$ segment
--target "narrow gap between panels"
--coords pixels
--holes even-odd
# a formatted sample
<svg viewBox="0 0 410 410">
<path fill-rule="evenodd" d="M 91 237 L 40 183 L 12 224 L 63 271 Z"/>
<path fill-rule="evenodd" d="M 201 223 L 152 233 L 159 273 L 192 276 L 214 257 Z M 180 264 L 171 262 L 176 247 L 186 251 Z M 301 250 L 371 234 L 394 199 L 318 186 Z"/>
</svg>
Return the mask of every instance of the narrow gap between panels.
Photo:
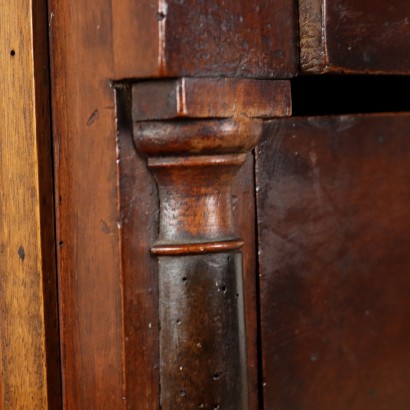
<svg viewBox="0 0 410 410">
<path fill-rule="evenodd" d="M 356 75 L 329 75 L 315 76 L 300 76 L 291 80 L 293 111 L 293 116 L 330 115 L 365 113 L 394 112 L 401 112 L 410 111 L 410 77 L 402 76 L 386 76 L 376 75 L 372 76 Z"/>
</svg>

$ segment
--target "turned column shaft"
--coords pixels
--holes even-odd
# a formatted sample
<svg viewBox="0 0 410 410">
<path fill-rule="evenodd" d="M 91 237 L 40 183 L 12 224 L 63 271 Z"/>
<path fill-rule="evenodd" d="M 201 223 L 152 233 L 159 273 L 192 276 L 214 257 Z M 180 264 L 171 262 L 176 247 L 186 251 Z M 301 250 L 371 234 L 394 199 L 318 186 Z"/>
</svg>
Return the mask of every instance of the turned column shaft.
<svg viewBox="0 0 410 410">
<path fill-rule="evenodd" d="M 161 404 L 163 409 L 214 409 L 243 410 L 248 409 L 244 321 L 241 254 L 234 252 L 159 258 L 159 294 L 161 302 L 160 309 L 160 354 Z"/>
<path fill-rule="evenodd" d="M 256 144 L 261 133 L 261 121 L 248 114 L 263 117 L 282 114 L 286 108 L 288 84 L 280 82 L 228 79 L 182 79 L 155 83 L 147 82 L 133 86 L 134 141 L 139 152 L 147 157 L 147 163 L 157 182 L 160 202 L 158 237 L 152 247 L 152 253 L 158 256 L 159 272 L 160 358 L 160 398 L 162 410 L 198 409 L 249 410 L 248 395 L 242 259 L 240 249 L 244 243 L 236 231 L 233 215 L 231 187 L 236 174 L 246 159 L 246 155 Z M 151 96 L 162 96 L 153 101 Z"/>
<path fill-rule="evenodd" d="M 231 202 L 231 187 L 234 177 L 245 160 L 245 154 L 216 155 L 195 155 L 148 158 L 148 165 L 157 180 L 160 202 L 160 224 L 159 235 L 151 250 L 159 257 L 160 366 L 161 400 L 162 409 L 186 409 L 191 408 L 248 410 L 246 363 L 245 332 L 242 281 L 242 255 L 236 251 L 243 245 L 235 231 Z"/>
<path fill-rule="evenodd" d="M 246 359 L 246 344 L 243 300 L 241 255 L 238 251 L 243 244 L 235 230 L 232 209 L 231 188 L 234 177 L 246 159 L 246 154 L 234 145 L 248 137 L 253 141 L 260 128 L 248 120 L 205 121 L 178 123 L 166 123 L 162 122 L 143 124 L 137 131 L 137 146 L 153 153 L 148 159 L 148 166 L 157 181 L 160 201 L 159 234 L 151 252 L 159 257 L 160 366 L 161 404 L 163 410 L 200 408 L 209 409 L 245 410 L 249 408 L 248 401 Z M 207 147 L 206 140 L 216 141 L 225 132 L 224 150 L 219 153 L 215 143 Z M 165 132 L 174 143 L 164 149 L 164 143 L 158 144 L 158 140 L 166 140 Z M 198 153 L 188 144 L 193 144 Z"/>
</svg>

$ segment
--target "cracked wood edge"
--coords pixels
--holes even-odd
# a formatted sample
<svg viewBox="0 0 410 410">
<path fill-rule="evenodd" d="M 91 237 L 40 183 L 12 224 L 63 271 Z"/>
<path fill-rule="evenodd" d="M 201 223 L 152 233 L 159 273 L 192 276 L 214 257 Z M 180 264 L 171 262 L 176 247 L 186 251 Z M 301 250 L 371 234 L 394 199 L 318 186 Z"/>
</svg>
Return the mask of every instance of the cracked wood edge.
<svg viewBox="0 0 410 410">
<path fill-rule="evenodd" d="M 300 42 L 300 64 L 302 72 L 321 73 L 326 71 L 327 65 L 326 34 L 323 19 L 325 14 L 326 0 L 299 0 L 299 20 Z"/>
</svg>

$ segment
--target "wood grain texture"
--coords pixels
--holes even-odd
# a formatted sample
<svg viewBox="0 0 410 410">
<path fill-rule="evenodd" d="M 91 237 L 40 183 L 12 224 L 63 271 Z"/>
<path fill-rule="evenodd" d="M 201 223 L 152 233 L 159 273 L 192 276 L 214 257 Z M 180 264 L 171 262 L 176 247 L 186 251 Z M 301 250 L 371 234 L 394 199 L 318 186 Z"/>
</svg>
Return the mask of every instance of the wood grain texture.
<svg viewBox="0 0 410 410">
<path fill-rule="evenodd" d="M 296 71 L 295 45 L 294 41 L 295 5 L 288 1 L 265 1 L 259 9 L 251 7 L 248 2 L 210 3 L 199 14 L 195 11 L 200 4 L 169 2 L 166 31 L 167 46 L 160 51 L 159 30 L 163 30 L 165 2 L 157 3 L 150 0 L 113 2 L 102 0 L 87 4 L 79 0 L 67 2 L 51 0 L 49 4 L 50 43 L 52 52 L 53 116 L 55 150 L 58 262 L 60 278 L 62 357 L 65 408 L 72 409 L 93 407 L 100 408 L 156 408 L 158 397 L 155 381 L 155 349 L 148 333 L 136 335 L 135 329 L 146 329 L 146 318 L 154 318 L 155 297 L 146 295 L 145 291 L 155 289 L 149 259 L 143 252 L 144 244 L 128 263 L 125 259 L 133 250 L 131 245 L 124 242 L 133 233 L 136 242 L 144 233 L 120 230 L 125 225 L 121 212 L 127 208 L 120 200 L 128 197 L 118 185 L 120 172 L 130 172 L 130 163 L 121 171 L 117 163 L 116 140 L 116 115 L 114 111 L 114 93 L 110 86 L 111 80 L 161 77 L 205 73 L 212 77 L 224 75 L 265 77 L 289 76 Z M 186 41 L 189 36 L 192 29 L 200 39 L 190 42 L 199 48 L 209 48 L 209 65 L 204 64 L 208 59 Z M 206 19 L 207 32 L 197 29 L 196 18 Z M 138 275 L 132 277 L 131 263 L 139 265 Z M 142 318 L 135 310 L 142 306 L 147 316 Z M 133 216 L 142 217 L 140 210 L 129 208 Z M 166 65 L 158 61 L 166 49 Z M 141 179 L 145 172 L 139 168 L 135 172 Z M 125 284 L 131 284 L 136 288 L 125 291 Z M 133 361 L 140 355 L 139 368 Z M 145 199 L 149 205 L 154 197 Z M 216 46 L 225 48 L 217 53 Z M 144 344 L 148 337 L 152 345 Z M 155 227 L 148 225 L 148 233 Z M 247 54 L 240 48 L 249 48 Z M 130 312 L 136 316 L 127 319 Z M 144 196 L 154 194 L 144 191 Z"/>
<path fill-rule="evenodd" d="M 184 249 L 186 254 L 191 253 L 190 249 L 194 244 L 202 245 L 203 249 L 194 247 L 192 252 L 211 252 L 208 245 L 221 245 L 237 244 L 237 246 L 229 249 L 236 249 L 243 245 L 237 235 L 231 207 L 231 188 L 234 177 L 247 158 L 245 154 L 233 154 L 221 155 L 216 154 L 196 156 L 159 158 L 148 158 L 148 166 L 157 180 L 160 200 L 160 214 L 159 235 L 152 249 L 155 254 L 162 249 L 172 248 L 174 246 Z M 214 250 L 219 251 L 218 246 Z"/>
<path fill-rule="evenodd" d="M 209 1 L 183 0 L 145 0 L 136 2 L 132 0 L 124 0 L 113 4 L 112 12 L 113 42 L 115 52 L 115 79 L 132 78 L 195 76 L 219 76 L 269 78 L 281 78 L 293 76 L 297 69 L 297 6 L 295 0 L 260 0 L 256 4 L 245 0 Z"/>
<path fill-rule="evenodd" d="M 49 97 L 48 82 L 48 66 L 46 32 L 46 6 L 44 1 L 20 3 L 14 0 L 0 3 L 0 65 L 2 76 L 0 87 L 1 102 L 0 119 L 2 134 L 0 141 L 0 182 L 1 190 L 0 213 L 1 226 L 0 231 L 0 335 L 1 376 L 0 381 L 0 409 L 60 409 L 60 400 L 55 262 L 52 192 L 51 143 L 48 102 Z"/>
<path fill-rule="evenodd" d="M 163 409 L 186 408 L 214 408 L 249 409 L 248 393 L 242 262 L 240 253 L 223 253 L 229 251 L 234 252 L 244 244 L 236 233 L 232 207 L 232 185 L 234 177 L 246 159 L 246 142 L 256 144 L 261 130 L 260 121 L 246 118 L 235 118 L 232 127 L 226 127 L 224 121 L 206 120 L 191 120 L 182 124 L 178 121 L 137 123 L 134 136 L 137 149 L 148 157 L 147 164 L 158 184 L 160 205 L 158 238 L 153 244 L 152 253 L 160 255 L 159 261 L 160 371 L 160 402 Z M 203 129 L 208 131 L 204 139 L 210 138 L 203 153 L 201 135 Z M 197 145 L 184 144 L 191 135 L 197 138 Z M 225 136 L 226 144 L 221 146 L 217 137 L 220 132 Z M 171 144 L 164 144 L 167 134 L 171 134 Z"/>
<path fill-rule="evenodd" d="M 242 256 L 243 285 L 246 333 L 248 392 L 250 409 L 259 409 L 259 388 L 258 337 L 257 294 L 256 235 L 256 218 L 251 216 L 256 214 L 255 205 L 254 164 L 254 158 L 253 153 L 249 153 L 245 162 L 234 179 L 232 189 L 232 208 L 234 219 L 237 223 L 237 230 L 244 243 L 241 250 Z"/>
<path fill-rule="evenodd" d="M 137 148 L 142 155 L 148 156 L 147 165 L 154 175 L 158 184 L 160 203 L 159 235 L 153 249 L 175 245 L 182 246 L 186 245 L 231 242 L 239 239 L 236 233 L 231 206 L 231 188 L 234 177 L 246 159 L 246 154 L 258 141 L 261 130 L 261 120 L 244 117 L 236 117 L 229 120 L 204 120 L 136 122 L 134 128 L 134 140 Z M 223 137 L 223 144 L 220 143 L 220 133 Z"/>
<path fill-rule="evenodd" d="M 155 183 L 147 169 L 144 160 L 137 155 L 132 140 L 132 125 L 130 115 L 131 95 L 123 87 L 117 90 L 117 103 L 120 155 L 121 210 L 123 218 L 122 231 L 122 260 L 125 296 L 124 301 L 125 345 L 127 361 L 136 365 L 126 367 L 127 375 L 127 402 L 137 404 L 139 408 L 154 409 L 156 405 L 152 401 L 152 397 L 159 397 L 158 350 L 158 320 L 159 316 L 157 296 L 157 260 L 149 255 L 149 247 L 154 241 L 158 228 L 157 213 L 152 211 L 157 205 L 158 201 Z M 255 232 L 254 219 L 248 216 L 254 214 L 253 155 L 249 155 L 234 181 L 232 193 L 232 202 L 235 219 L 239 222 L 238 233 L 244 239 L 243 256 L 243 266 L 247 345 L 249 392 L 251 409 L 258 408 L 258 377 L 256 315 Z"/>
<path fill-rule="evenodd" d="M 120 223 L 118 200 L 115 105 L 114 91 L 110 86 L 109 80 L 113 75 L 114 59 L 112 45 L 111 16 L 111 2 L 103 1 L 88 3 L 81 1 L 53 1 L 49 2 L 50 43 L 52 54 L 52 98 L 56 189 L 59 284 L 62 357 L 63 399 L 64 409 L 123 409 L 126 403 L 124 364 L 122 306 L 119 227 Z"/>
<path fill-rule="evenodd" d="M 148 157 L 147 164 L 157 181 L 160 201 L 159 234 L 153 245 L 152 253 L 159 255 L 160 366 L 161 406 L 166 409 L 181 408 L 221 408 L 248 409 L 248 368 L 251 375 L 251 408 L 257 406 L 256 328 L 255 317 L 256 309 L 254 272 L 253 225 L 245 221 L 244 209 L 253 209 L 252 162 L 248 156 L 247 176 L 242 175 L 236 186 L 236 200 L 232 191 L 233 178 L 247 159 L 246 153 L 257 142 L 261 129 L 261 121 L 238 116 L 232 119 L 141 122 L 134 123 L 134 138 L 137 149 Z M 246 275 L 246 294 L 249 318 L 248 331 L 250 362 L 246 361 L 244 317 L 243 273 L 240 253 L 223 253 L 236 250 L 244 244 L 238 236 L 233 217 L 234 209 L 241 218 L 241 227 L 247 238 Z M 239 200 L 246 200 L 238 206 L 242 209 L 237 210 Z"/>
<path fill-rule="evenodd" d="M 141 152 L 151 156 L 160 157 L 164 156 L 203 155 L 211 154 L 217 152 L 222 155 L 226 154 L 241 153 L 249 151 L 256 143 L 258 133 L 261 127 L 261 122 L 249 120 L 242 116 L 241 122 L 236 118 L 216 120 L 210 119 L 200 121 L 189 119 L 181 121 L 157 121 L 135 122 L 134 127 L 134 140 Z M 195 161 L 195 156 L 190 160 Z"/>
<path fill-rule="evenodd" d="M 131 87 L 122 87 L 116 90 L 117 98 L 120 197 L 121 215 L 121 268 L 124 294 L 123 303 L 124 342 L 127 409 L 157 410 L 159 397 L 159 323 L 158 296 L 158 261 L 149 253 L 158 231 L 158 196 L 155 181 L 146 166 L 146 160 L 137 155 L 133 141 L 133 131 L 131 115 Z"/>
<path fill-rule="evenodd" d="M 133 117 L 135 121 L 154 120 L 162 120 L 178 118 L 225 118 L 243 114 L 250 117 L 269 118 L 286 116 L 290 115 L 290 83 L 286 81 L 272 81 L 226 78 L 181 78 L 174 80 L 145 81 L 133 84 Z"/>
<path fill-rule="evenodd" d="M 339 0 L 335 1 L 323 0 L 299 0 L 300 39 L 301 51 L 301 71 L 316 73 L 381 73 L 409 74 L 410 70 L 410 57 L 408 51 L 410 47 L 410 2 L 406 0 L 383 0 L 375 2 L 370 0 Z"/>
<path fill-rule="evenodd" d="M 329 116 L 269 121 L 257 151 L 257 188 L 261 306 L 261 318 L 264 400 L 265 409 L 347 409 L 404 410 L 410 407 L 409 381 L 410 377 L 410 324 L 408 318 L 410 314 L 410 258 L 409 254 L 410 238 L 410 164 L 410 114 Z"/>
<path fill-rule="evenodd" d="M 249 410 L 246 359 L 243 296 L 242 259 L 240 252 L 211 254 L 159 257 L 160 339 L 161 408 L 165 410 L 182 409 L 210 409 Z"/>
</svg>

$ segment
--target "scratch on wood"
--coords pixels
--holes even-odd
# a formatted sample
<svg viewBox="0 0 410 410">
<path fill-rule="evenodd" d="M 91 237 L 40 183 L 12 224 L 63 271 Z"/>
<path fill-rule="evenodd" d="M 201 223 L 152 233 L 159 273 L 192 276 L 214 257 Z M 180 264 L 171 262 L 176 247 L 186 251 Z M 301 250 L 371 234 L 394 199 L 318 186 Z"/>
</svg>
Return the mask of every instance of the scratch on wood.
<svg viewBox="0 0 410 410">
<path fill-rule="evenodd" d="M 166 64 L 166 57 L 165 53 L 166 47 L 166 20 L 168 9 L 168 5 L 166 0 L 159 0 L 158 9 L 158 13 L 159 43 L 158 64 L 161 72 L 165 70 Z"/>
<path fill-rule="evenodd" d="M 99 112 L 96 108 L 90 116 L 87 122 L 88 127 L 89 126 L 97 120 L 98 120 L 99 116 Z"/>
</svg>

